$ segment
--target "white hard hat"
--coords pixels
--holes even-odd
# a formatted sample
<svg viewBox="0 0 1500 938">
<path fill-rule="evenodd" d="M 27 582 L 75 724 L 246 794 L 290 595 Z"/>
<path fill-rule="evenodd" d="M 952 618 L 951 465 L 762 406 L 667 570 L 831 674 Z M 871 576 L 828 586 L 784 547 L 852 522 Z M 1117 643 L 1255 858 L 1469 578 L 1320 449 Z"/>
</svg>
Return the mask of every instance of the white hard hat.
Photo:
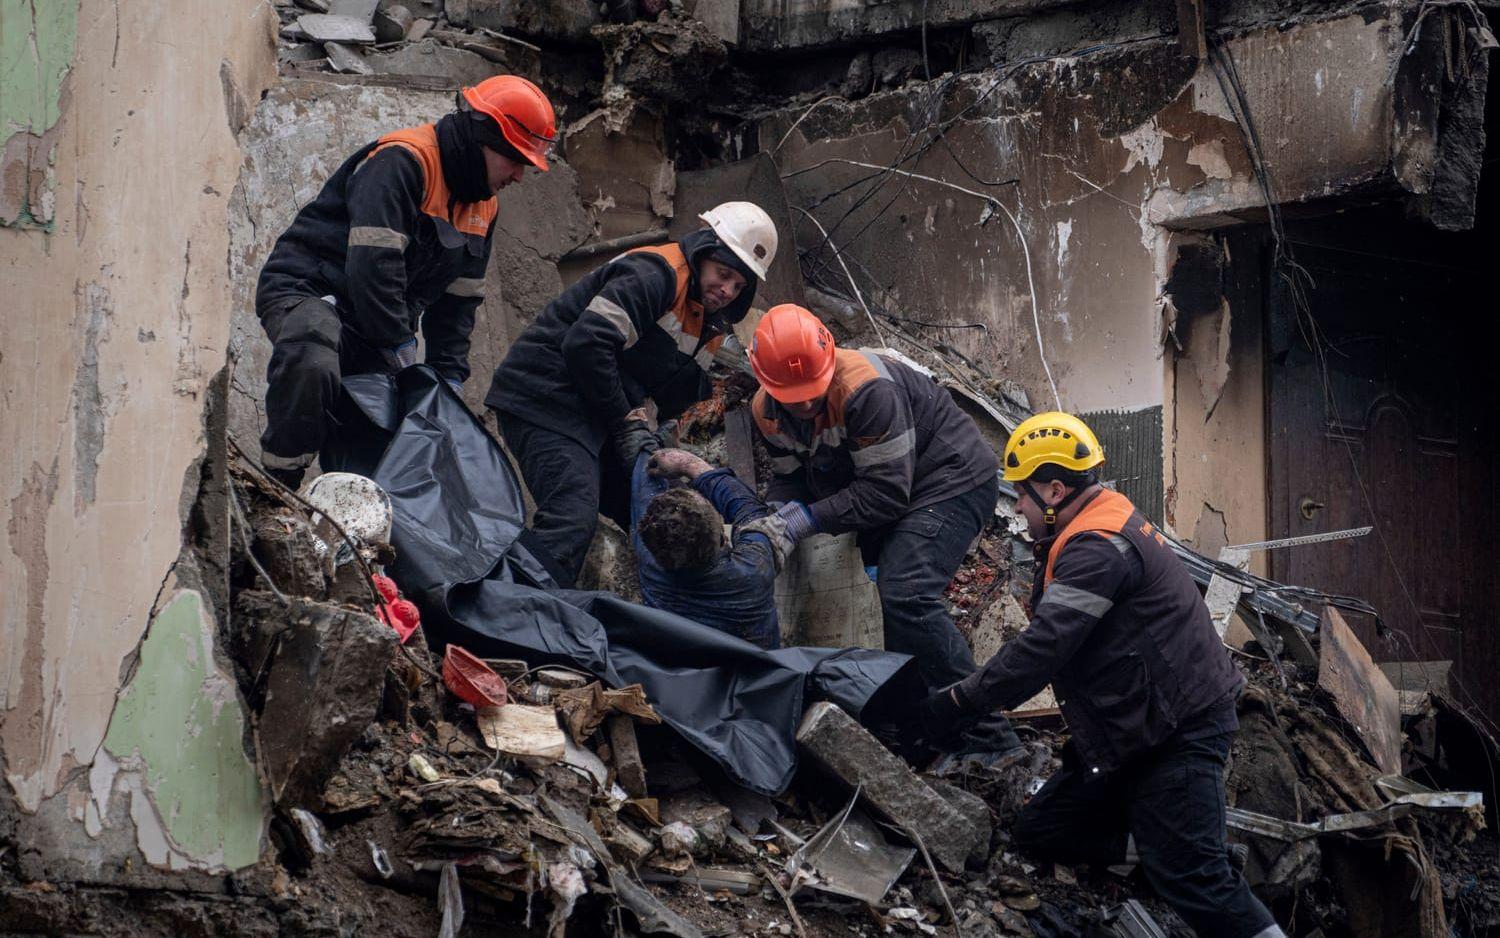
<svg viewBox="0 0 1500 938">
<path fill-rule="evenodd" d="M 768 214 L 757 205 L 743 201 L 734 201 L 721 204 L 701 214 L 699 218 L 709 225 L 721 241 L 763 281 L 777 252 L 778 238 L 774 224 Z"/>
</svg>

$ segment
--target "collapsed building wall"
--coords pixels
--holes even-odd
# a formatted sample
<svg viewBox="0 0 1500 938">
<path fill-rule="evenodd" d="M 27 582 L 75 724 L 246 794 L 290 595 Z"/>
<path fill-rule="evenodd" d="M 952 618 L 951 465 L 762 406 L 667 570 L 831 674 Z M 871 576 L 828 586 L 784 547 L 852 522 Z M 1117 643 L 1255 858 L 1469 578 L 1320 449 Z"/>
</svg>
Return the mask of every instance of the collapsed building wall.
<svg viewBox="0 0 1500 938">
<path fill-rule="evenodd" d="M 84 3 L 4 4 L 5 69 L 0 71 L 5 209 L 0 215 L 0 279 L 6 284 L 0 371 L 7 417 L 0 423 L 5 530 L 0 658 L 0 738 L 6 783 L 0 805 L 28 876 L 109 880 L 144 869 L 224 871 L 258 858 L 265 811 L 239 699 L 215 652 L 216 577 L 184 547 L 209 434 L 205 421 L 215 376 L 223 370 L 230 294 L 226 218 L 241 159 L 236 136 L 261 91 L 274 79 L 274 17 L 263 4 L 236 1 L 208 16 L 194 3 Z M 14 121 L 11 105 L 28 101 L 30 111 Z"/>
<path fill-rule="evenodd" d="M 1443 141 L 1431 76 L 1448 54 L 1431 30 L 1414 34 L 1413 11 L 1395 5 L 1304 17 L 1272 26 L 1246 27 L 1222 40 L 1244 103 L 1208 64 L 1185 55 L 1175 36 L 1093 40 L 1082 53 L 905 87 L 852 102 L 835 98 L 783 110 L 759 122 L 759 145 L 779 160 L 793 204 L 810 208 L 871 305 L 912 321 L 904 327 L 1024 386 L 1035 409 L 1060 406 L 1105 424 L 1107 446 L 1162 428 L 1147 468 L 1157 479 L 1122 478 L 1122 486 L 1185 537 L 1216 547 L 1262 538 L 1266 523 L 1263 400 L 1258 311 L 1243 284 L 1237 296 L 1173 270 L 1226 250 L 1210 233 L 1265 219 L 1266 198 L 1235 111 L 1252 114 L 1278 205 L 1324 205 L 1335 198 L 1427 196 L 1439 176 Z M 804 217 L 797 233 L 814 286 L 851 295 L 847 276 L 820 229 Z M 1031 33 L 1032 45 L 1070 33 Z M 1234 472 L 1222 461 L 1233 451 Z"/>
<path fill-rule="evenodd" d="M 274 15 L 248 3 L 208 22 L 169 3 L 147 13 L 84 2 L 73 19 L 51 6 L 32 23 L 37 67 L 22 89 L 35 100 L 20 122 L 7 112 L 0 259 L 10 290 L 0 368 L 10 419 L 0 429 L 7 453 L 3 712 L 4 832 L 19 825 L 28 877 L 147 883 L 203 882 L 174 873 L 240 869 L 261 855 L 266 803 L 246 741 L 246 715 L 218 654 L 219 578 L 184 547 L 204 456 L 215 443 L 204 421 L 227 344 L 233 369 L 227 432 L 254 454 L 267 348 L 252 309 L 254 273 L 285 223 L 350 151 L 388 129 L 432 120 L 450 107 L 448 94 L 376 82 L 286 81 L 255 107 L 272 74 Z M 779 159 L 794 204 L 825 224 L 877 309 L 922 322 L 985 325 L 960 331 L 905 325 L 1026 388 L 1036 408 L 1060 403 L 1147 438 L 1166 519 L 1205 548 L 1260 537 L 1265 520 L 1260 348 L 1252 298 L 1203 301 L 1201 281 L 1233 242 L 1193 233 L 1256 218 L 1264 198 L 1217 78 L 1161 38 L 1055 59 L 1012 73 L 983 73 L 873 96 L 792 107 L 760 123 L 758 149 Z M 1437 65 L 1425 39 L 1403 58 L 1411 11 L 1387 7 L 1242 33 L 1229 41 L 1251 110 L 1271 141 L 1266 159 L 1288 204 L 1356 193 L 1427 193 L 1444 150 L 1436 107 L 1403 109 L 1403 96 Z M 492 368 L 517 332 L 561 286 L 556 260 L 600 231 L 610 192 L 589 189 L 564 163 L 505 193 L 466 399 L 477 409 Z M 968 108 L 943 141 L 901 168 L 968 189 L 895 174 L 880 196 L 837 223 L 856 195 L 824 196 L 872 170 L 828 158 L 886 166 L 906 151 L 908 131 Z M 841 264 L 817 250 L 822 234 L 794 210 L 813 285 L 845 293 Z M 205 31 L 188 44 L 153 29 L 176 14 Z M 1023 30 L 991 30 L 995 42 L 1020 43 Z M 1210 452 L 1241 459 L 1234 473 Z"/>
</svg>

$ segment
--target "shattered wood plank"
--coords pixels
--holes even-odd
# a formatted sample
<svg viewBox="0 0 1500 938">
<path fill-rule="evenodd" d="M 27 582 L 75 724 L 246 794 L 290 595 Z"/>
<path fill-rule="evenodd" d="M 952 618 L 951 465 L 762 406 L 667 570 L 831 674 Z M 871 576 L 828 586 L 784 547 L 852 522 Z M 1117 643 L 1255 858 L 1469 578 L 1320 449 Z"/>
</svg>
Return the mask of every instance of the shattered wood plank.
<svg viewBox="0 0 1500 938">
<path fill-rule="evenodd" d="M 647 794 L 646 775 L 637 742 L 633 718 L 625 714 L 616 714 L 608 718 L 606 723 L 617 781 L 628 794 L 635 798 L 645 798 Z"/>
<path fill-rule="evenodd" d="M 718 868 L 694 866 L 688 873 L 681 875 L 652 870 L 643 870 L 640 875 L 643 882 L 661 884 L 691 884 L 711 894 L 721 891 L 726 891 L 736 895 L 745 896 L 760 892 L 762 880 L 757 874 Z"/>
<path fill-rule="evenodd" d="M 980 833 L 945 799 L 926 784 L 911 769 L 843 710 L 828 702 L 820 702 L 809 708 L 796 735 L 798 742 L 813 760 L 851 787 L 859 787 L 865 800 L 882 814 L 922 839 L 936 860 L 951 872 L 961 873 Z"/>
<path fill-rule="evenodd" d="M 740 405 L 725 414 L 725 451 L 728 464 L 738 478 L 753 490 L 758 485 L 754 453 L 752 429 L 753 419 L 748 405 Z"/>
<path fill-rule="evenodd" d="M 1388 679 L 1373 662 L 1369 654 L 1335 609 L 1329 608 L 1324 610 L 1320 632 L 1321 652 L 1319 666 L 1318 685 L 1332 697 L 1338 711 L 1352 726 L 1372 755 L 1376 765 L 1388 774 L 1399 774 L 1401 770 L 1401 746 L 1399 697 Z"/>
</svg>

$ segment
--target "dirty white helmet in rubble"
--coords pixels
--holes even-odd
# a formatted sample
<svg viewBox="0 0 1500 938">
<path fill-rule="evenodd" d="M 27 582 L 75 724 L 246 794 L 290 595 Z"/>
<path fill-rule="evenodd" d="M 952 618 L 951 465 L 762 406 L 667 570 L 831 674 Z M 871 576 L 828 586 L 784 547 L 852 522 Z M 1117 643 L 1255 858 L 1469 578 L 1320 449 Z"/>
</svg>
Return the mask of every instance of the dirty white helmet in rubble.
<svg viewBox="0 0 1500 938">
<path fill-rule="evenodd" d="M 765 211 L 753 203 L 742 201 L 734 201 L 721 204 L 701 214 L 699 218 L 710 226 L 720 240 L 763 281 L 777 252 L 778 238 L 774 223 Z"/>
</svg>

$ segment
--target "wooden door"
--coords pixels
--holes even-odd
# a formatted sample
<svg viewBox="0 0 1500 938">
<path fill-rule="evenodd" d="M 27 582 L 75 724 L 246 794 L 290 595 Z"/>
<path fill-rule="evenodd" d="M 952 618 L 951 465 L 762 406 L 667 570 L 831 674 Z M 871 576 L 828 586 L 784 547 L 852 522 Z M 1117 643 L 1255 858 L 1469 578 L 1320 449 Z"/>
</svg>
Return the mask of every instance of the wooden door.
<svg viewBox="0 0 1500 938">
<path fill-rule="evenodd" d="M 1292 227 L 1294 255 L 1310 276 L 1306 315 L 1300 315 L 1287 284 L 1268 270 L 1269 529 L 1277 538 L 1374 524 L 1377 531 L 1359 540 L 1273 551 L 1272 576 L 1282 581 L 1365 598 L 1376 606 L 1393 635 L 1377 640 L 1373 622 L 1350 621 L 1377 660 L 1453 660 L 1456 675 L 1494 716 L 1500 696 L 1492 689 L 1500 659 L 1495 594 L 1500 559 L 1492 540 L 1500 478 L 1495 440 L 1500 368 L 1484 325 L 1497 308 L 1465 241 L 1449 241 L 1385 214 Z"/>
</svg>

